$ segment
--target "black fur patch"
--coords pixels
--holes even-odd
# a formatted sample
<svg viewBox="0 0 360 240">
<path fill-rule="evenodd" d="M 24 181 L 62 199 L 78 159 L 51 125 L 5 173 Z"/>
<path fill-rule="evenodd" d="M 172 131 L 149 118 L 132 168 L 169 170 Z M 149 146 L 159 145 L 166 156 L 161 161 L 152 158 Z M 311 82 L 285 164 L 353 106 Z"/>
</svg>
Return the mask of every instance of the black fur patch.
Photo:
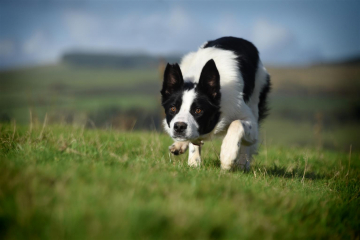
<svg viewBox="0 0 360 240">
<path fill-rule="evenodd" d="M 218 105 L 219 105 L 221 97 L 220 88 L 220 76 L 215 63 L 213 59 L 210 59 L 204 66 L 201 73 L 198 85 L 197 86 L 196 90 L 205 94 L 213 104 Z"/>
<path fill-rule="evenodd" d="M 161 92 L 162 98 L 162 102 L 164 102 L 169 98 L 170 98 L 172 94 L 182 89 L 182 88 L 184 84 L 182 73 L 180 68 L 178 64 L 167 64 L 164 74 L 163 86 Z"/>
<path fill-rule="evenodd" d="M 163 98 L 162 105 L 164 107 L 166 118 L 167 123 L 170 128 L 170 123 L 171 121 L 179 111 L 182 103 L 182 100 L 183 90 L 175 92 L 169 97 L 164 100 Z M 177 108 L 175 112 L 173 112 L 169 110 L 173 107 Z"/>
<path fill-rule="evenodd" d="M 250 42 L 241 38 L 229 37 L 223 37 L 212 41 L 208 41 L 203 48 L 213 47 L 233 51 L 237 56 L 238 66 L 243 78 L 244 82 L 243 97 L 245 102 L 249 102 L 248 101 L 252 94 L 255 86 L 255 76 L 259 60 L 259 54 L 257 48 Z"/>
<path fill-rule="evenodd" d="M 182 73 L 180 68 L 178 64 L 167 64 L 164 74 L 164 78 L 163 85 L 161 92 L 162 98 L 162 105 L 165 111 L 167 124 L 168 124 L 170 128 L 170 123 L 174 116 L 179 112 L 182 102 L 182 96 L 184 84 Z M 173 107 L 177 108 L 175 112 L 169 110 Z"/>
<path fill-rule="evenodd" d="M 185 81 L 183 87 L 184 90 L 190 90 L 194 88 L 195 86 L 195 84 L 194 83 L 189 81 Z"/>
<path fill-rule="evenodd" d="M 270 91 L 271 88 L 270 77 L 268 74 L 267 77 L 266 83 L 263 87 L 260 93 L 259 98 L 258 108 L 259 112 L 259 122 L 263 120 L 268 114 L 269 109 L 267 105 L 267 96 Z"/>
<path fill-rule="evenodd" d="M 221 97 L 220 88 L 220 76 L 215 63 L 213 59 L 210 59 L 205 65 L 202 70 L 199 82 L 195 89 L 197 96 L 192 105 L 190 110 L 192 115 L 193 115 L 199 126 L 198 130 L 201 135 L 206 134 L 212 131 L 218 122 L 220 115 L 220 101 Z M 201 109 L 201 112 L 197 114 L 195 109 Z"/>
<path fill-rule="evenodd" d="M 219 120 L 220 116 L 220 108 L 219 104 L 214 104 L 205 93 L 199 92 L 197 90 L 197 97 L 195 98 L 190 110 L 190 112 L 193 116 L 199 126 L 198 130 L 200 135 L 203 135 L 208 133 L 212 131 L 215 127 Z M 201 112 L 198 114 L 196 113 L 196 109 L 201 109 Z"/>
</svg>

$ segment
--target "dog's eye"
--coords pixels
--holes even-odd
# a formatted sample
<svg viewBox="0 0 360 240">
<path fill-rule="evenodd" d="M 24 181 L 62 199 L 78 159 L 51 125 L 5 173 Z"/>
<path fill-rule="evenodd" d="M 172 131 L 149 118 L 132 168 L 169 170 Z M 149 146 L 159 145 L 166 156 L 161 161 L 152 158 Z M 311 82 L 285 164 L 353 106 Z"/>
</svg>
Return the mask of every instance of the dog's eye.
<svg viewBox="0 0 360 240">
<path fill-rule="evenodd" d="M 198 114 L 202 112 L 202 110 L 198 108 L 195 110 L 196 115 L 197 114 Z"/>
<path fill-rule="evenodd" d="M 172 112 L 176 112 L 176 107 L 174 106 L 170 108 L 171 113 Z"/>
</svg>

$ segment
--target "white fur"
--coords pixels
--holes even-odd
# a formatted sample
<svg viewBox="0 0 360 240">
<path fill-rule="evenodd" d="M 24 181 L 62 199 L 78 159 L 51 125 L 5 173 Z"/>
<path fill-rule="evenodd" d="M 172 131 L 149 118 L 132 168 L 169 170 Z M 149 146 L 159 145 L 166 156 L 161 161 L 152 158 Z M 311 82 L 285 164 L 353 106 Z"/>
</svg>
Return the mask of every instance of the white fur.
<svg viewBox="0 0 360 240">
<path fill-rule="evenodd" d="M 189 139 L 197 139 L 199 136 L 198 127 L 199 127 L 196 121 L 193 116 L 190 112 L 190 109 L 193 102 L 196 97 L 196 94 L 194 89 L 192 89 L 188 91 L 184 91 L 182 98 L 182 104 L 179 111 L 176 115 L 171 121 L 170 123 L 170 127 L 169 128 L 165 120 L 164 124 L 165 128 L 168 133 L 174 140 L 179 141 L 185 141 Z M 174 125 L 178 122 L 184 122 L 188 125 L 184 136 L 183 137 L 179 137 L 175 136 L 174 131 Z"/>
<path fill-rule="evenodd" d="M 170 129 L 164 120 L 165 129 L 172 137 L 174 123 L 178 121 L 184 121 L 189 125 L 185 136 L 192 142 L 198 142 L 209 137 L 214 134 L 224 133 L 228 130 L 222 145 L 220 158 L 223 169 L 228 169 L 236 163 L 248 169 L 250 165 L 251 155 L 256 152 L 256 145 L 258 138 L 258 119 L 259 115 L 258 110 L 259 97 L 261 90 L 266 83 L 268 73 L 259 59 L 255 80 L 255 85 L 254 90 L 248 102 L 244 102 L 242 94 L 244 85 L 243 78 L 238 68 L 236 59 L 237 57 L 232 51 L 224 50 L 212 47 L 206 48 L 201 48 L 196 52 L 190 53 L 183 57 L 180 66 L 183 75 L 184 81 L 190 81 L 198 84 L 201 72 L 204 66 L 210 59 L 214 60 L 220 76 L 221 96 L 220 110 L 221 114 L 219 121 L 213 131 L 205 136 L 199 136 L 197 129 L 197 123 L 189 112 L 192 102 L 195 97 L 196 93 L 192 90 L 184 92 L 182 105 L 179 114 L 170 122 Z M 196 165 L 194 161 L 190 161 L 193 157 L 189 157 L 189 165 Z M 194 149 L 194 145 L 190 144 L 190 149 Z M 200 152 L 199 147 L 199 158 L 201 163 Z M 177 141 L 185 139 L 174 139 Z"/>
<path fill-rule="evenodd" d="M 191 143 L 189 143 L 189 150 L 188 165 L 196 167 L 201 165 L 201 145 L 195 145 Z"/>
<path fill-rule="evenodd" d="M 177 141 L 169 147 L 169 151 L 174 154 L 176 155 L 185 153 L 189 146 L 189 142 L 187 141 L 183 142 L 181 141 Z"/>
<path fill-rule="evenodd" d="M 244 129 L 242 125 L 240 120 L 236 120 L 231 123 L 229 127 L 226 135 L 222 143 L 221 150 L 220 158 L 221 162 L 221 168 L 224 169 L 228 170 L 233 167 L 236 161 L 239 157 L 240 151 L 241 141 L 244 134 Z"/>
</svg>

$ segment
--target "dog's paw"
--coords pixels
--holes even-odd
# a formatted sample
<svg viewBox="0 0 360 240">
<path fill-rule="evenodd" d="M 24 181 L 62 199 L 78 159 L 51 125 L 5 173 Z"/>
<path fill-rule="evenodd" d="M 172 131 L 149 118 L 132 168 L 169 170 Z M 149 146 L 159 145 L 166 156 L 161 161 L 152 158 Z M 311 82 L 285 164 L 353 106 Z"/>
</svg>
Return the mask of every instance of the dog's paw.
<svg viewBox="0 0 360 240">
<path fill-rule="evenodd" d="M 230 139 L 224 139 L 221 149 L 220 159 L 221 163 L 221 168 L 224 170 L 229 170 L 236 166 L 236 160 L 237 160 L 239 156 L 240 144 L 240 140 L 235 139 L 237 140 L 234 141 L 233 139 L 229 140 Z"/>
<path fill-rule="evenodd" d="M 177 142 L 173 143 L 170 147 L 169 145 L 169 151 L 174 155 L 179 155 L 185 153 L 188 148 L 189 144 L 189 142 Z"/>
<path fill-rule="evenodd" d="M 201 157 L 193 157 L 188 160 L 188 165 L 191 167 L 200 167 L 201 163 Z"/>
<path fill-rule="evenodd" d="M 236 163 L 237 168 L 241 170 L 245 170 L 243 171 L 248 172 L 250 169 L 250 158 L 251 158 L 249 154 L 247 153 L 240 153 L 238 161 Z"/>
</svg>

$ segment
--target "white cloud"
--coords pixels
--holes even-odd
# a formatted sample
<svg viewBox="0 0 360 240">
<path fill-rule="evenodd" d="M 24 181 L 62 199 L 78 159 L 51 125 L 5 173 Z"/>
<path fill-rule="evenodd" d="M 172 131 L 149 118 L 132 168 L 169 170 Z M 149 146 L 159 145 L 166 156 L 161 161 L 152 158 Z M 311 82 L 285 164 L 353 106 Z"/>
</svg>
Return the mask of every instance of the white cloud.
<svg viewBox="0 0 360 240">
<path fill-rule="evenodd" d="M 0 40 L 0 56 L 4 56 L 5 57 L 13 55 L 13 54 L 15 50 L 15 46 L 14 42 L 8 39 L 2 39 L 4 40 Z"/>
<path fill-rule="evenodd" d="M 29 38 L 24 41 L 20 47 L 19 56 L 18 56 L 21 61 L 27 61 L 32 64 L 37 63 L 53 63 L 57 61 L 59 57 L 62 48 L 62 44 L 57 43 L 52 39 L 50 35 L 42 30 L 38 29 L 31 34 Z"/>
<path fill-rule="evenodd" d="M 73 42 L 77 44 L 86 45 L 94 43 L 100 37 L 99 33 L 101 32 L 101 27 L 105 24 L 103 24 L 101 19 L 94 15 L 85 12 L 79 11 L 75 11 L 71 10 L 65 12 L 63 18 L 64 22 L 69 34 L 69 36 L 73 41 Z"/>
<path fill-rule="evenodd" d="M 27 54 L 31 55 L 37 53 L 42 52 L 44 48 L 47 44 L 47 41 L 44 33 L 40 30 L 36 30 L 29 39 L 24 42 L 23 46 L 23 50 L 25 54 Z"/>
<path fill-rule="evenodd" d="M 143 51 L 155 54 L 183 53 L 195 50 L 206 41 L 223 36 L 237 36 L 250 40 L 258 47 L 261 57 L 265 62 L 276 63 L 290 63 L 303 62 L 321 57 L 320 48 L 314 47 L 308 47 L 302 48 L 297 41 L 297 37 L 291 30 L 277 23 L 272 22 L 266 19 L 259 19 L 253 22 L 249 20 L 241 23 L 238 16 L 227 13 L 216 15 L 210 21 L 205 21 L 178 6 L 174 6 L 167 11 L 142 13 L 135 11 L 117 15 L 96 14 L 78 10 L 64 10 L 61 23 L 56 26 L 56 30 L 36 29 L 23 42 L 16 42 L 8 40 L 0 40 L 0 55 L 2 63 L 10 62 L 9 57 L 4 57 L 7 53 L 15 56 L 12 61 L 17 61 L 33 63 L 55 61 L 66 51 L 71 49 L 95 51 L 116 52 L 136 52 Z"/>
<path fill-rule="evenodd" d="M 169 11 L 162 14 L 154 13 L 147 15 L 142 15 L 134 13 L 119 17 L 114 23 L 114 32 L 116 33 L 119 40 L 118 45 L 121 49 L 141 49 L 153 53 L 164 53 L 188 51 L 197 47 L 196 42 L 200 44 L 205 41 L 204 36 L 206 32 L 206 28 L 197 22 L 181 8 L 175 7 Z"/>
<path fill-rule="evenodd" d="M 169 25 L 173 30 L 174 28 L 177 32 L 181 32 L 186 31 L 193 25 L 194 25 L 194 21 L 191 16 L 190 16 L 182 9 L 178 7 L 173 9 L 167 17 L 169 18 Z"/>
<path fill-rule="evenodd" d="M 259 19 L 255 24 L 252 31 L 252 39 L 259 49 L 265 51 L 273 51 L 290 44 L 294 43 L 296 39 L 290 30 L 282 26 L 276 24 L 264 19 Z"/>
<path fill-rule="evenodd" d="M 196 48 L 205 41 L 214 36 L 214 31 L 210 31 L 202 24 L 197 21 L 180 7 L 174 7 L 167 12 L 143 14 L 136 12 L 115 16 L 100 17 L 82 12 L 78 12 L 70 11 L 63 15 L 64 22 L 68 32 L 73 40 L 73 47 L 78 47 L 95 50 L 98 49 L 102 50 L 135 51 L 144 50 L 151 53 L 160 53 L 165 54 L 173 52 L 185 52 Z"/>
<path fill-rule="evenodd" d="M 252 41 L 257 47 L 261 52 L 272 52 L 279 49 L 279 48 L 296 42 L 296 38 L 292 32 L 286 28 L 282 26 L 269 21 L 265 19 L 258 19 L 252 24 L 248 22 L 244 23 L 238 21 L 236 17 L 230 14 L 225 14 L 227 15 L 222 16 L 218 22 L 214 27 L 214 31 L 216 32 L 218 36 L 236 36 Z"/>
<path fill-rule="evenodd" d="M 219 37 L 222 36 L 235 36 L 247 39 L 250 37 L 250 30 L 248 26 L 246 26 L 243 22 L 239 22 L 235 16 L 229 13 L 226 13 L 226 15 L 221 16 L 219 20 L 213 29 L 215 34 Z"/>
<path fill-rule="evenodd" d="M 239 22 L 236 17 L 230 14 L 228 14 L 221 17 L 217 24 L 214 27 L 215 32 L 220 36 L 236 36 L 252 41 L 259 51 L 262 61 L 271 64 L 299 64 L 308 63 L 314 61 L 321 60 L 322 56 L 320 48 L 312 46 L 312 47 L 301 47 L 296 36 L 291 30 L 280 24 L 275 23 L 266 19 L 258 19 L 253 22 Z"/>
<path fill-rule="evenodd" d="M 300 45 L 298 39 L 294 33 L 289 29 L 279 24 L 274 23 L 265 19 L 258 19 L 255 23 L 252 29 L 250 40 L 256 45 L 259 50 L 261 58 L 265 62 L 272 64 L 288 65 L 295 64 L 302 64 L 314 62 L 318 61 L 322 59 L 322 54 L 321 49 L 317 46 L 305 47 Z"/>
</svg>

